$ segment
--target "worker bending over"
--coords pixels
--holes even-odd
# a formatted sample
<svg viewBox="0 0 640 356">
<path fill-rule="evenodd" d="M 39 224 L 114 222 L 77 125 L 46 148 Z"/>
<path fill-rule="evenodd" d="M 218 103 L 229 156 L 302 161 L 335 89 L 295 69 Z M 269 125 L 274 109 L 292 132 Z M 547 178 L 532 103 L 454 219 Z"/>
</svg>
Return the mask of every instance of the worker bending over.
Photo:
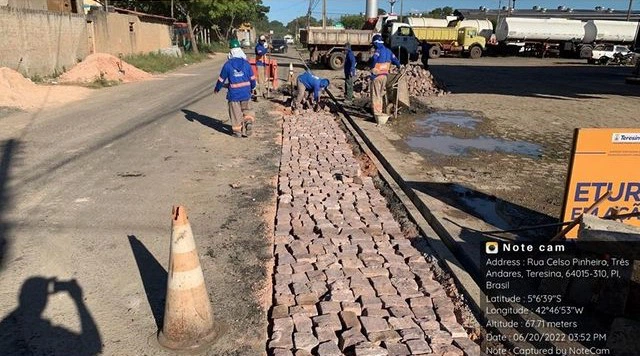
<svg viewBox="0 0 640 356">
<path fill-rule="evenodd" d="M 377 119 L 381 115 L 385 115 L 385 109 L 383 105 L 383 98 L 386 92 L 387 75 L 389 74 L 391 63 L 400 68 L 400 63 L 394 54 L 389 49 L 385 47 L 381 35 L 374 35 L 372 41 L 375 51 L 372 57 L 370 66 L 371 70 L 371 78 L 372 82 L 371 89 L 371 104 L 376 122 L 381 122 Z"/>
<path fill-rule="evenodd" d="M 303 101 L 312 94 L 312 104 L 314 111 L 318 111 L 319 107 L 319 100 L 321 91 L 328 87 L 330 83 L 328 79 L 318 77 L 312 74 L 308 71 L 305 72 L 297 77 L 297 92 L 295 100 L 293 101 L 292 108 L 294 109 L 294 113 L 297 113 Z"/>
<path fill-rule="evenodd" d="M 218 93 L 228 80 L 228 87 L 227 98 L 229 110 L 229 115 L 231 120 L 232 132 L 235 137 L 250 136 L 252 132 L 252 128 L 255 118 L 255 114 L 249 109 L 249 102 L 251 98 L 251 92 L 256 86 L 256 79 L 254 75 L 250 63 L 242 56 L 241 51 L 235 50 L 240 48 L 240 42 L 236 39 L 232 39 L 229 45 L 231 49 L 228 60 L 223 66 L 215 87 L 214 93 Z"/>
</svg>

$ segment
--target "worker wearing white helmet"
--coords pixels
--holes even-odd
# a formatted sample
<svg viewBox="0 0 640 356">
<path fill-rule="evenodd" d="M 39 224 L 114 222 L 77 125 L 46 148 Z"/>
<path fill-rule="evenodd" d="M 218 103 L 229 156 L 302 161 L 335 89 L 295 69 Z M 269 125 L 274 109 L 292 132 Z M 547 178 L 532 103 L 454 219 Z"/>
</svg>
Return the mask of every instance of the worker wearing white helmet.
<svg viewBox="0 0 640 356">
<path fill-rule="evenodd" d="M 377 34 L 372 37 L 372 44 L 375 50 L 370 62 L 372 86 L 371 87 L 371 104 L 376 122 L 380 123 L 387 120 L 381 120 L 382 116 L 386 116 L 383 101 L 386 91 L 387 76 L 391 68 L 391 63 L 400 68 L 400 63 L 394 54 L 389 49 L 385 47 L 384 42 L 381 35 Z"/>
<path fill-rule="evenodd" d="M 260 94 L 265 92 L 264 84 L 267 77 L 268 71 L 267 73 L 266 55 L 268 52 L 268 46 L 266 42 L 266 36 L 261 35 L 257 44 L 255 48 L 256 62 L 257 71 L 258 77 L 258 88 Z"/>
</svg>

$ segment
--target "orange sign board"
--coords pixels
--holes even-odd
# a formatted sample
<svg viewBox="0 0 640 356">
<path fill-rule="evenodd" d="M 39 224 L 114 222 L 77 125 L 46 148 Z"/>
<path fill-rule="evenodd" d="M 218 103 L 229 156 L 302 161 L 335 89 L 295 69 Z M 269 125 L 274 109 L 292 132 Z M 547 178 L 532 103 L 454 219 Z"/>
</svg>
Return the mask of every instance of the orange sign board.
<svg viewBox="0 0 640 356">
<path fill-rule="evenodd" d="M 585 128 L 575 130 L 572 157 L 568 173 L 562 217 L 562 221 L 570 221 L 575 219 L 586 210 L 599 198 L 609 191 L 611 195 L 594 209 L 593 214 L 601 217 L 610 215 L 616 211 L 621 214 L 637 213 L 640 209 L 640 128 Z M 622 221 L 631 225 L 640 226 L 640 217 L 631 217 Z M 570 230 L 566 237 L 571 238 L 577 237 L 578 227 Z"/>
</svg>

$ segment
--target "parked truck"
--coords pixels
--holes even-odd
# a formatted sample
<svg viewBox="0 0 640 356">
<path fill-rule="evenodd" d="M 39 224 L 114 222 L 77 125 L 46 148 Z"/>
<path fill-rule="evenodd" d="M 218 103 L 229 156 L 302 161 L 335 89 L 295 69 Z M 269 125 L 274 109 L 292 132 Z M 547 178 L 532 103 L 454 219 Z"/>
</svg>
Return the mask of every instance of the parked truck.
<svg viewBox="0 0 640 356">
<path fill-rule="evenodd" d="M 420 41 L 425 41 L 432 45 L 429 51 L 429 58 L 437 58 L 444 54 L 450 54 L 455 53 L 464 55 L 474 59 L 481 57 L 486 48 L 486 39 L 480 35 L 476 27 L 465 26 L 461 26 L 459 21 L 455 26 L 442 27 L 421 26 L 418 21 L 414 21 L 410 17 L 407 21 L 411 26 L 416 37 Z"/>
<path fill-rule="evenodd" d="M 358 62 L 368 62 L 373 52 L 371 45 L 372 38 L 377 32 L 375 28 L 370 30 L 351 30 L 336 28 L 311 27 L 300 31 L 300 42 L 310 50 L 310 62 L 324 64 L 335 70 L 341 69 L 344 65 L 345 59 L 344 45 L 349 42 Z M 401 23 L 387 17 L 378 19 L 382 25 L 378 25 L 381 29 L 380 33 L 386 46 L 391 49 L 403 64 L 417 60 L 419 44 L 410 25 Z"/>
<path fill-rule="evenodd" d="M 569 58 L 576 58 L 591 59 L 594 46 L 605 44 L 620 45 L 631 44 L 635 41 L 638 30 L 638 22 L 613 21 L 609 20 L 591 20 L 586 22 L 561 18 L 549 18 L 545 19 L 533 18 L 505 17 L 496 27 L 497 52 L 504 55 L 528 54 L 541 57 L 551 55 Z"/>
</svg>

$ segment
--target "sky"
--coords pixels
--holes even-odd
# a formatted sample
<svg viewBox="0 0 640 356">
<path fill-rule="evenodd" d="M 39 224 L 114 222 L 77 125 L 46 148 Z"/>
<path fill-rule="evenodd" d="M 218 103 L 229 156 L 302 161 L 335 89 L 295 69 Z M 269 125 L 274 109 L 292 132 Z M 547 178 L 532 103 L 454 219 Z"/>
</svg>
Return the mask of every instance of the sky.
<svg viewBox="0 0 640 356">
<path fill-rule="evenodd" d="M 617 10 L 628 10 L 628 0 L 603 0 L 599 1 L 577 0 L 516 0 L 516 8 L 525 8 L 530 9 L 536 5 L 550 9 L 555 9 L 561 5 L 577 9 L 593 9 L 596 5 Z M 403 12 L 430 10 L 434 8 L 448 6 L 455 8 L 478 8 L 482 6 L 492 9 L 497 9 L 499 3 L 503 6 L 507 5 L 508 0 L 404 0 Z M 264 5 L 270 6 L 269 20 L 278 20 L 286 24 L 296 17 L 305 15 L 309 4 L 309 0 L 263 0 Z M 366 0 L 327 0 L 327 16 L 331 18 L 338 18 L 343 14 L 358 14 L 365 11 Z M 312 13 L 315 18 L 322 18 L 322 0 L 320 0 Z M 388 0 L 378 0 L 379 7 L 389 11 L 390 7 Z M 399 13 L 401 0 L 397 0 L 394 6 L 394 12 Z M 634 10 L 640 10 L 640 1 L 636 0 L 632 2 Z"/>
</svg>

